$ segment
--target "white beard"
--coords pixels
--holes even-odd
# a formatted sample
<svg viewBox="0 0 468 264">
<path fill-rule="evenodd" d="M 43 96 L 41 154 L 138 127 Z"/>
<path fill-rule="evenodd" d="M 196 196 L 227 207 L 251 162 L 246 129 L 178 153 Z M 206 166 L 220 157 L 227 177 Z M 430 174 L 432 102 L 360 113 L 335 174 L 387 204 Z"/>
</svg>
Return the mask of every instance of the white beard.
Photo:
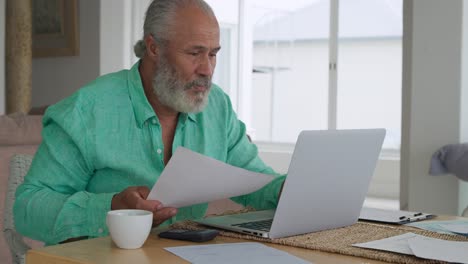
<svg viewBox="0 0 468 264">
<path fill-rule="evenodd" d="M 197 113 L 202 111 L 208 102 L 208 96 L 211 89 L 211 78 L 207 77 L 201 77 L 189 83 L 184 83 L 176 71 L 167 61 L 163 53 L 161 54 L 159 60 L 159 68 L 153 79 L 153 91 L 162 104 L 176 111 L 184 113 Z M 204 91 L 198 92 L 193 96 L 191 96 L 194 92 L 189 90 L 194 86 L 204 86 L 208 88 Z"/>
</svg>

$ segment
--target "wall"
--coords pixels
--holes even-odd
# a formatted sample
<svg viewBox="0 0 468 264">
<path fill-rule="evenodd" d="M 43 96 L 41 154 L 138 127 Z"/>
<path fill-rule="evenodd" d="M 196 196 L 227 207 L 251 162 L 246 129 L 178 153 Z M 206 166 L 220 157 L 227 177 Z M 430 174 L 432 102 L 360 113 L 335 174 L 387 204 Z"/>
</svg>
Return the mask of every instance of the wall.
<svg viewBox="0 0 468 264">
<path fill-rule="evenodd" d="M 99 74 L 100 45 L 99 44 L 99 23 L 100 1 L 90 0 L 79 0 L 79 14 L 80 56 L 66 57 L 38 58 L 33 60 L 32 92 L 32 106 L 38 106 L 52 104 L 70 95 L 80 87 L 96 78 Z"/>
<path fill-rule="evenodd" d="M 461 115 L 460 136 L 460 142 L 468 142 L 468 74 L 462 74 L 462 88 L 460 100 L 461 109 L 460 110 Z M 465 4 L 463 4 L 463 29 L 462 33 L 463 37 L 463 44 L 464 42 L 462 53 L 462 73 L 468 73 L 468 16 L 467 18 L 468 10 L 468 5 L 465 0 Z M 465 208 L 468 208 L 468 182 L 464 181 L 459 181 L 459 205 L 458 209 L 461 214 Z"/>
<path fill-rule="evenodd" d="M 4 114 L 6 105 L 5 102 L 5 6 L 6 0 L 0 0 L 0 115 Z"/>
<path fill-rule="evenodd" d="M 404 5 L 403 64 L 403 88 L 401 168 L 401 189 L 400 204 L 402 208 L 414 211 L 425 211 L 438 214 L 456 214 L 458 210 L 458 180 L 452 176 L 443 176 L 435 177 L 428 174 L 431 155 L 439 148 L 446 144 L 460 142 L 460 129 L 462 121 L 460 112 L 461 84 L 462 33 L 463 1 L 459 0 L 448 1 L 430 0 L 406 0 Z"/>
<path fill-rule="evenodd" d="M 101 0 L 101 8 L 99 24 L 101 28 L 100 43 L 100 75 L 121 70 L 121 69 L 130 67 L 131 43 L 127 40 L 131 40 L 131 1 L 121 0 Z"/>
<path fill-rule="evenodd" d="M 100 41 L 100 75 L 104 74 L 130 68 L 139 59 L 134 55 L 133 48 L 134 44 L 143 37 L 143 26 L 146 9 L 152 0 L 140 0 L 136 1 L 118 0 L 101 0 L 100 25 L 101 30 Z"/>
</svg>

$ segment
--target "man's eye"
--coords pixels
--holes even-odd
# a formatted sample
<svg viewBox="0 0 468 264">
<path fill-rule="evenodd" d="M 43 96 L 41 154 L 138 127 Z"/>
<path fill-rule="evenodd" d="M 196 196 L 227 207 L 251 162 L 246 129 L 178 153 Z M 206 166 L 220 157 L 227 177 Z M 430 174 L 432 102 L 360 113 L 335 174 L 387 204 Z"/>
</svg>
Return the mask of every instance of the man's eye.
<svg viewBox="0 0 468 264">
<path fill-rule="evenodd" d="M 189 55 L 193 56 L 197 56 L 200 54 L 197 52 L 189 52 Z"/>
<path fill-rule="evenodd" d="M 211 54 L 208 55 L 211 57 L 216 57 L 218 55 L 215 53 Z"/>
</svg>

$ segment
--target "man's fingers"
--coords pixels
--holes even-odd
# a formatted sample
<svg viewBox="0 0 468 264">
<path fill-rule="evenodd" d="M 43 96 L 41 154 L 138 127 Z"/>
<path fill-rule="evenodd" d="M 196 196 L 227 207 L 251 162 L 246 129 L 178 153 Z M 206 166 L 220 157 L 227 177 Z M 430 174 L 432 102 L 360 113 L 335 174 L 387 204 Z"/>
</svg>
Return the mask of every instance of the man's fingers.
<svg viewBox="0 0 468 264">
<path fill-rule="evenodd" d="M 137 191 L 143 199 L 146 199 L 148 196 L 150 192 L 150 189 L 148 187 L 144 186 L 138 186 L 137 189 Z"/>
<path fill-rule="evenodd" d="M 157 226 L 177 214 L 177 208 L 169 207 L 164 207 L 160 201 L 154 200 L 146 200 L 150 192 L 149 188 L 142 186 L 138 186 L 136 187 L 130 187 L 121 192 L 113 197 L 111 207 L 113 210 L 118 209 L 138 209 L 152 211 L 153 213 L 153 224 Z"/>
<path fill-rule="evenodd" d="M 132 197 L 130 200 L 134 200 L 130 203 L 134 205 L 136 209 L 139 209 L 153 211 L 157 210 L 157 209 L 162 207 L 161 203 L 159 201 L 155 200 L 146 200 L 146 199 L 149 194 L 150 190 L 145 186 L 136 186 L 138 187 L 134 187 L 133 191 L 130 193 Z"/>
<path fill-rule="evenodd" d="M 159 201 L 155 200 L 147 200 L 140 198 L 136 201 L 135 207 L 136 205 L 136 209 L 148 210 L 154 212 L 162 208 L 163 207 L 161 203 Z"/>
<path fill-rule="evenodd" d="M 153 212 L 153 222 L 157 225 L 161 224 L 162 223 L 168 219 L 176 215 L 177 213 L 177 208 L 167 207 L 160 210 L 158 210 L 155 212 Z"/>
<path fill-rule="evenodd" d="M 145 186 L 133 186 L 135 187 L 130 187 L 126 189 L 120 193 L 116 194 L 112 199 L 111 204 L 111 210 L 122 209 L 138 209 L 151 211 L 154 213 L 163 208 L 163 206 L 160 201 L 154 200 L 146 200 L 150 192 L 149 188 Z M 162 216 L 165 217 L 164 213 Z"/>
</svg>

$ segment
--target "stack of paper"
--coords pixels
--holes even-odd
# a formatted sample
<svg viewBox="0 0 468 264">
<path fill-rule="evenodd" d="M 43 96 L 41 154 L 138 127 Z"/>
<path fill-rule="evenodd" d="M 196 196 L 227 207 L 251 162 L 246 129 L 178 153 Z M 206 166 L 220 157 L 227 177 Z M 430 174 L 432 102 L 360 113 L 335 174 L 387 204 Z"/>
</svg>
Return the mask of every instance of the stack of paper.
<svg viewBox="0 0 468 264">
<path fill-rule="evenodd" d="M 379 240 L 372 241 L 353 245 L 353 246 L 395 252 L 414 256 L 426 259 L 430 259 L 443 261 L 461 263 L 468 263 L 468 242 L 462 242 L 442 240 L 423 236 L 412 233 L 408 233 L 401 235 Z"/>
</svg>

